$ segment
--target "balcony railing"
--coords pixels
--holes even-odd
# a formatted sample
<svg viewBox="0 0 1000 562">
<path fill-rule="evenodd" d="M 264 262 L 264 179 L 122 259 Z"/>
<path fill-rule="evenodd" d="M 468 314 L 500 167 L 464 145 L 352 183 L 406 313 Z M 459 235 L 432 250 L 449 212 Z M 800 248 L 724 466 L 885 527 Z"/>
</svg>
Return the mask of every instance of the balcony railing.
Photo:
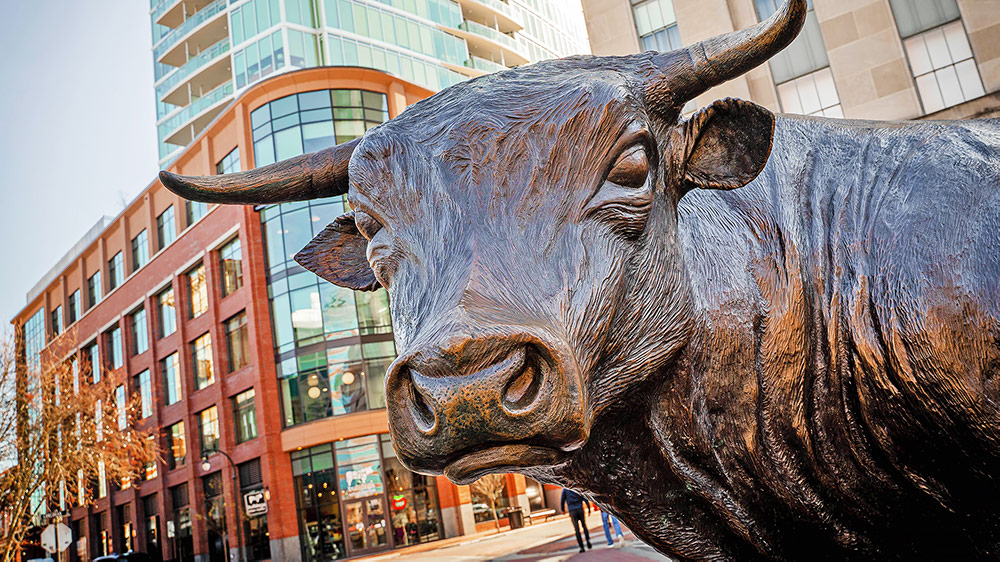
<svg viewBox="0 0 1000 562">
<path fill-rule="evenodd" d="M 172 133 L 182 126 L 188 123 L 206 109 L 233 94 L 234 90 L 232 81 L 228 81 L 194 101 L 189 105 L 173 115 L 169 116 L 166 120 L 158 125 L 159 138 L 164 139 Z"/>
<path fill-rule="evenodd" d="M 473 21 L 466 20 L 459 24 L 459 29 L 485 37 L 499 43 L 510 50 L 519 53 L 523 53 L 525 49 L 515 39 L 497 30 Z"/>
<path fill-rule="evenodd" d="M 502 64 L 498 63 L 479 57 L 470 55 L 470 59 L 466 61 L 465 66 L 470 68 L 474 68 L 485 72 L 490 73 L 506 70 L 508 68 Z"/>
<path fill-rule="evenodd" d="M 220 41 L 191 59 L 186 63 L 164 78 L 160 84 L 156 86 L 156 92 L 157 98 L 162 100 L 164 95 L 171 90 L 194 72 L 210 61 L 229 51 L 230 45 L 230 41 L 228 37 Z"/>
<path fill-rule="evenodd" d="M 156 22 L 165 10 L 175 4 L 178 0 L 150 0 L 153 21 Z"/>
<path fill-rule="evenodd" d="M 226 0 L 218 0 L 201 10 L 185 21 L 179 26 L 166 34 L 154 48 L 154 60 L 159 60 L 165 52 L 174 46 L 178 39 L 186 35 L 192 30 L 204 22 L 221 12 L 226 11 Z"/>
<path fill-rule="evenodd" d="M 494 10 L 503 14 L 513 21 L 518 22 L 522 22 L 522 16 L 520 12 L 505 2 L 498 0 L 474 0 Z"/>
</svg>

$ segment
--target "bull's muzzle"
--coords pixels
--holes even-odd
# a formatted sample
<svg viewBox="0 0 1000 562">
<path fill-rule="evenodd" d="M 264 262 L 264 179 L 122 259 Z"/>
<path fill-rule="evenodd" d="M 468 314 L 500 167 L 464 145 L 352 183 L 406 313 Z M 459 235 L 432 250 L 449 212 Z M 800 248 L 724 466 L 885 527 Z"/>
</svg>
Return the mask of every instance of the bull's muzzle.
<svg viewBox="0 0 1000 562">
<path fill-rule="evenodd" d="M 557 464 L 585 441 L 587 431 L 583 422 L 583 402 L 577 381 L 562 368 L 565 361 L 549 347 L 525 337 L 504 339 L 468 340 L 446 347 L 435 346 L 404 354 L 390 367 L 386 383 L 390 425 L 399 458 L 414 470 L 437 474 L 443 473 L 457 483 L 470 482 L 486 473 L 506 471 L 533 466 Z"/>
</svg>

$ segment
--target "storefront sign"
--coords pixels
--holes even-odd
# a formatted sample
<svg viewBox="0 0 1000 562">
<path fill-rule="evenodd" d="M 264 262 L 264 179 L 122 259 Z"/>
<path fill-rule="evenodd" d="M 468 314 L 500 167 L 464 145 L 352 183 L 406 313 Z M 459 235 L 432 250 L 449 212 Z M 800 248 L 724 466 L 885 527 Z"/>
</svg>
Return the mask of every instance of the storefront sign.
<svg viewBox="0 0 1000 562">
<path fill-rule="evenodd" d="M 405 495 L 393 495 L 391 505 L 393 510 L 399 511 L 405 509 L 407 505 L 407 501 Z"/>
<path fill-rule="evenodd" d="M 246 515 L 252 517 L 267 514 L 268 510 L 267 500 L 264 490 L 256 490 L 245 494 L 244 495 L 244 503 Z"/>
</svg>

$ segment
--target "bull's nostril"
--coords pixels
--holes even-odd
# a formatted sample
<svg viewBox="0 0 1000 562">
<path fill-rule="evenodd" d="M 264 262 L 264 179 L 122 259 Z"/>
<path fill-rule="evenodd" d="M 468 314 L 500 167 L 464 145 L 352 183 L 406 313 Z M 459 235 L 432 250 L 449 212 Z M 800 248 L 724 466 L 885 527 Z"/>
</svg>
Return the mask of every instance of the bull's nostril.
<svg viewBox="0 0 1000 562">
<path fill-rule="evenodd" d="M 528 351 L 525 356 L 523 368 L 519 373 L 508 382 L 502 393 L 503 404 L 506 409 L 513 412 L 523 410 L 534 402 L 540 389 L 543 376 L 539 359 L 534 353 Z"/>
<path fill-rule="evenodd" d="M 400 376 L 406 385 L 410 390 L 410 401 L 412 414 L 418 429 L 424 432 L 429 432 L 435 427 L 435 416 L 431 408 L 426 399 L 414 383 L 411 373 L 409 369 L 404 368 Z"/>
</svg>

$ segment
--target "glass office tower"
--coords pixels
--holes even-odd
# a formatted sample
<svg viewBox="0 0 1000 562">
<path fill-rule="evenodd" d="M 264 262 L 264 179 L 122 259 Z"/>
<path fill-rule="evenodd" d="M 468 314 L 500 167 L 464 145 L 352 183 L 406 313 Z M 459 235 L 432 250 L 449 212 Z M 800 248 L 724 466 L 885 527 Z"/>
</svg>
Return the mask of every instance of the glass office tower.
<svg viewBox="0 0 1000 562">
<path fill-rule="evenodd" d="M 261 79 L 280 72 L 317 66 L 355 66 L 379 69 L 435 91 L 471 77 L 540 60 L 589 52 L 583 16 L 578 4 L 567 9 L 568 0 L 151 0 L 159 154 L 161 165 L 166 165 L 208 125 L 238 93 Z"/>
</svg>

